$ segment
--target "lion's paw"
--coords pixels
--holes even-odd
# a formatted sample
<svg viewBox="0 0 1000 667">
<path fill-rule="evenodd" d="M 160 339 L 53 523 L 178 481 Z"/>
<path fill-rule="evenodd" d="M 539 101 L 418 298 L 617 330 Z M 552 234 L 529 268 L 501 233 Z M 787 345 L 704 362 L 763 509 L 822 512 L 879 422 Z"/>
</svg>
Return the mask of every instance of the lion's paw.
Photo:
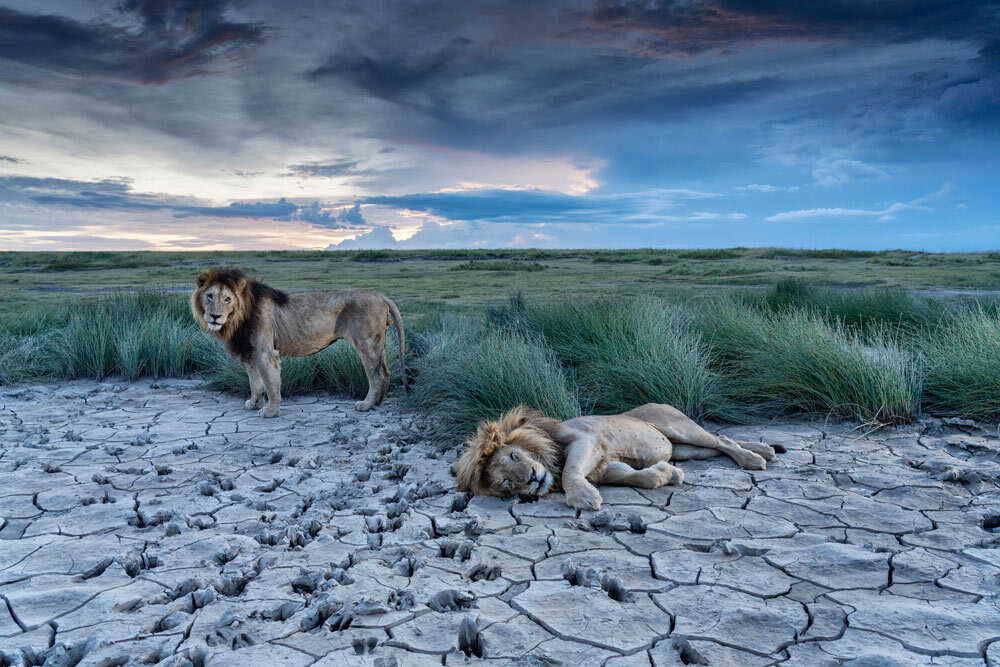
<svg viewBox="0 0 1000 667">
<path fill-rule="evenodd" d="M 758 454 L 745 449 L 740 458 L 739 463 L 742 468 L 756 470 L 766 470 L 766 460 Z"/>
<path fill-rule="evenodd" d="M 673 467 L 671 479 L 666 483 L 672 485 L 676 485 L 683 484 L 685 478 L 683 470 L 677 467 Z"/>
<path fill-rule="evenodd" d="M 262 408 L 258 412 L 258 416 L 265 418 L 273 418 L 278 417 L 279 413 L 279 408 L 275 407 L 267 406 Z"/>
<path fill-rule="evenodd" d="M 576 509 L 585 510 L 599 510 L 602 503 L 602 499 L 598 489 L 588 484 L 576 487 L 566 492 L 565 500 L 568 505 Z"/>
<path fill-rule="evenodd" d="M 762 442 L 737 441 L 721 435 L 719 439 L 729 444 L 735 445 L 742 449 L 757 455 L 767 461 L 774 461 L 777 453 L 785 448 L 776 448 Z M 748 466 L 744 465 L 743 467 L 756 467 L 754 466 Z"/>
<path fill-rule="evenodd" d="M 248 399 L 244 404 L 244 408 L 248 410 L 254 410 L 258 409 L 262 407 L 262 401 L 260 400 Z"/>
<path fill-rule="evenodd" d="M 373 404 L 366 401 L 357 401 L 354 405 L 354 410 L 361 412 L 365 412 L 369 411 L 373 408 Z"/>
<path fill-rule="evenodd" d="M 640 486 L 652 489 L 661 487 L 665 485 L 678 484 L 683 483 L 683 472 L 678 468 L 664 461 L 661 461 L 653 465 L 643 471 L 644 479 Z"/>
</svg>

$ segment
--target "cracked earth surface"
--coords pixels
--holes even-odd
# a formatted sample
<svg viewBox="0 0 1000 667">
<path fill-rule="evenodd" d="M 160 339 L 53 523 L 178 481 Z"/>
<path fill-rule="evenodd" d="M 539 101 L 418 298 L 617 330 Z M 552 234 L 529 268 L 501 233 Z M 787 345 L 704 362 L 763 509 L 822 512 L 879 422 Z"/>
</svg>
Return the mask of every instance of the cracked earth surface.
<svg viewBox="0 0 1000 667">
<path fill-rule="evenodd" d="M 653 491 L 603 487 L 604 510 L 581 514 L 565 506 L 559 496 L 525 504 L 457 493 L 449 471 L 457 451 L 440 452 L 426 417 L 406 412 L 393 398 L 374 413 L 357 414 L 350 402 L 318 394 L 286 400 L 279 418 L 268 421 L 242 409 L 242 399 L 200 389 L 197 382 L 172 380 L 131 384 L 83 383 L 9 389 L 0 394 L 0 665 L 449 665 L 483 661 L 499 665 L 1000 665 L 1000 440 L 974 424 L 932 422 L 865 435 L 849 426 L 805 423 L 716 429 L 733 437 L 784 444 L 789 450 L 765 471 L 742 471 L 727 459 L 682 463 L 686 484 Z"/>
</svg>

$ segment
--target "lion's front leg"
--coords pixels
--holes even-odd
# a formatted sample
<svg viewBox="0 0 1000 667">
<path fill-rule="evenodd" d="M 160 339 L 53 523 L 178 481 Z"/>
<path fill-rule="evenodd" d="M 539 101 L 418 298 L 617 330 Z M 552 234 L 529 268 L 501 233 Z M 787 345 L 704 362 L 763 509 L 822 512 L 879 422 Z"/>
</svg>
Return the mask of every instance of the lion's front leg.
<svg viewBox="0 0 1000 667">
<path fill-rule="evenodd" d="M 602 499 L 598 490 L 587 479 L 601 461 L 601 445 L 594 437 L 587 435 L 579 435 L 567 446 L 566 457 L 562 477 L 562 484 L 567 504 L 577 509 L 599 510 L 601 506 Z"/>
<path fill-rule="evenodd" d="M 255 410 L 263 407 L 265 389 L 263 379 L 255 364 L 251 362 L 243 364 L 247 373 L 251 391 L 251 396 L 244 404 L 244 408 L 250 410 Z"/>
<path fill-rule="evenodd" d="M 257 359 L 258 371 L 262 377 L 263 383 L 267 394 L 268 404 L 259 410 L 259 416 L 267 418 L 273 418 L 279 415 L 281 399 L 280 386 L 280 358 L 277 351 L 273 350 L 269 352 L 260 354 Z"/>
<path fill-rule="evenodd" d="M 630 486 L 648 489 L 653 489 L 670 484 L 679 484 L 683 482 L 684 476 L 681 470 L 665 461 L 661 461 L 651 466 L 638 470 L 623 462 L 617 461 L 608 464 L 601 473 L 598 483 L 613 485 Z"/>
</svg>

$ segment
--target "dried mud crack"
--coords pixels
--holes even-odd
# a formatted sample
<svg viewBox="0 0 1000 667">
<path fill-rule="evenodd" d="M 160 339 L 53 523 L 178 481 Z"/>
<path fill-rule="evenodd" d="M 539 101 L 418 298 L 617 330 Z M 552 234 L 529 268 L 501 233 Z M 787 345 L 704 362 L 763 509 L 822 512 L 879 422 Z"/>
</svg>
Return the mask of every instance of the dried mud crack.
<svg viewBox="0 0 1000 667">
<path fill-rule="evenodd" d="M 449 471 L 457 451 L 441 454 L 427 416 L 407 412 L 391 399 L 374 413 L 358 414 L 351 402 L 319 394 L 289 399 L 279 419 L 263 420 L 234 397 L 204 390 L 197 382 L 175 380 L 129 384 L 77 382 L 47 387 L 7 388 L 0 398 L 0 665 L 366 665 L 382 667 L 477 663 L 504 665 L 809 665 L 1000 665 L 1000 439 L 973 423 L 938 421 L 862 435 L 848 425 L 798 423 L 713 429 L 735 438 L 780 443 L 789 450 L 765 471 L 742 471 L 725 459 L 683 463 L 686 484 L 654 491 L 604 487 L 604 511 L 578 513 L 556 496 L 526 503 L 458 494 Z"/>
</svg>

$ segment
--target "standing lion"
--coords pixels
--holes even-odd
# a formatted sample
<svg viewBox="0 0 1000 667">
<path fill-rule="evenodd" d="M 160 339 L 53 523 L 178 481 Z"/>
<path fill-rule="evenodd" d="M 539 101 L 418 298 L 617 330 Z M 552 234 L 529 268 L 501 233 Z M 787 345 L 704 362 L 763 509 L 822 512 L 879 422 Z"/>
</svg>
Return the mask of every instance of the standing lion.
<svg viewBox="0 0 1000 667">
<path fill-rule="evenodd" d="M 404 359 L 405 340 L 401 316 L 394 302 L 378 292 L 357 290 L 341 291 L 320 291 L 297 294 L 289 294 L 250 279 L 241 270 L 230 268 L 210 268 L 198 275 L 196 288 L 191 297 L 192 313 L 200 326 L 223 342 L 228 352 L 241 361 L 248 375 L 252 395 L 244 404 L 247 409 L 259 409 L 262 417 L 278 417 L 280 404 L 280 360 L 282 356 L 301 357 L 313 355 L 340 339 L 348 340 L 358 352 L 368 378 L 369 389 L 365 399 L 354 404 L 358 411 L 368 411 L 382 401 L 391 381 L 385 355 L 385 330 L 394 321 L 398 336 L 400 372 L 404 388 L 408 390 Z M 262 407 L 266 390 L 267 405 Z"/>
<path fill-rule="evenodd" d="M 516 495 L 535 497 L 557 490 L 564 490 L 566 503 L 574 508 L 598 510 L 603 502 L 596 484 L 622 485 L 650 489 L 683 482 L 683 472 L 668 461 L 700 460 L 726 454 L 744 468 L 761 470 L 785 447 L 755 442 L 739 442 L 723 436 L 713 436 L 672 406 L 650 403 L 618 415 L 580 417 L 561 422 L 523 405 L 509 411 L 498 421 L 480 422 L 477 434 L 468 441 L 454 468 L 458 489 L 479 494 L 507 497 Z"/>
</svg>

